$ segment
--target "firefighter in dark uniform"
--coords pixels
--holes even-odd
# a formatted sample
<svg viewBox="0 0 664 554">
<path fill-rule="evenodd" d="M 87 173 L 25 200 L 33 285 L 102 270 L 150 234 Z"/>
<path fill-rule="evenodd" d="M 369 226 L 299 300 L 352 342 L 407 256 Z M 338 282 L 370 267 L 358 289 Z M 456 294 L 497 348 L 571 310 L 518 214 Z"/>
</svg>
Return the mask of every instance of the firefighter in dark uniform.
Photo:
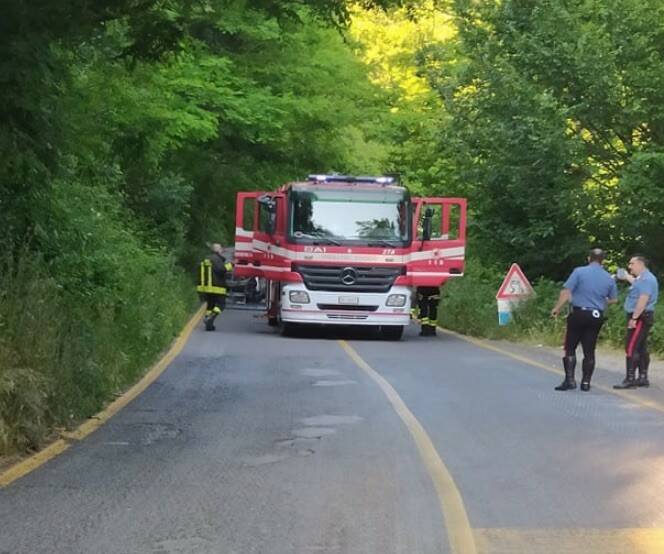
<svg viewBox="0 0 664 554">
<path fill-rule="evenodd" d="M 583 351 L 581 390 L 589 392 L 591 378 L 595 368 L 595 351 L 597 339 L 604 320 L 604 313 L 608 303 L 617 303 L 617 287 L 614 279 L 602 266 L 605 255 L 603 250 L 597 248 L 590 251 L 587 265 L 575 268 L 565 283 L 558 300 L 551 312 L 552 317 L 556 317 L 567 302 L 571 304 L 570 314 L 567 316 L 563 363 L 566 379 L 554 390 L 565 391 L 576 388 L 575 374 L 577 345 L 581 343 Z"/>
<path fill-rule="evenodd" d="M 437 314 L 438 306 L 440 298 L 440 289 L 436 287 L 417 287 L 417 300 L 418 304 L 419 318 L 421 325 L 420 336 L 436 336 Z"/>
<path fill-rule="evenodd" d="M 633 256 L 629 263 L 629 273 L 619 271 L 618 278 L 628 281 L 631 285 L 624 306 L 627 317 L 626 348 L 626 377 L 620 384 L 614 385 L 614 389 L 629 389 L 639 387 L 649 387 L 648 373 L 650 358 L 647 343 L 648 335 L 654 322 L 654 312 L 658 299 L 659 286 L 656 277 L 648 270 L 647 261 L 643 256 Z M 637 379 L 636 373 L 637 369 L 639 374 Z"/>
<path fill-rule="evenodd" d="M 227 291 L 226 286 L 227 274 L 232 271 L 233 267 L 231 263 L 227 261 L 223 254 L 223 249 L 220 244 L 216 243 L 211 245 L 211 255 L 206 258 L 200 265 L 198 292 L 203 294 L 204 298 L 207 303 L 207 308 L 204 319 L 205 327 L 206 331 L 214 331 L 215 327 L 214 322 L 217 316 L 222 312 L 225 307 Z"/>
</svg>

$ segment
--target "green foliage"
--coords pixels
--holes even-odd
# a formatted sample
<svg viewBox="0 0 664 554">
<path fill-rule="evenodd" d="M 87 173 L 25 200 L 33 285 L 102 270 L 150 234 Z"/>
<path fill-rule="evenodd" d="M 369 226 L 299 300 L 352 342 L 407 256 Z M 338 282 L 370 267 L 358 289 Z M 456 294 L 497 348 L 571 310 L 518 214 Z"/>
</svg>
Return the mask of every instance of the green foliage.
<svg viewBox="0 0 664 554">
<path fill-rule="evenodd" d="M 9 367 L 3 368 L 0 374 L 0 453 L 8 453 L 17 450 L 24 451 L 38 447 L 47 429 L 48 420 L 45 414 L 47 388 L 40 373 L 29 369 Z"/>
<path fill-rule="evenodd" d="M 379 10 L 354 10 L 350 32 L 357 42 L 357 51 L 370 69 L 371 79 L 385 90 L 390 111 L 385 120 L 383 133 L 389 147 L 388 171 L 399 175 L 413 193 L 428 196 L 440 194 L 449 195 L 466 195 L 465 187 L 455 188 L 453 177 L 455 163 L 451 156 L 441 155 L 440 141 L 446 141 L 445 130 L 449 116 L 441 110 L 442 101 L 432 89 L 426 78 L 432 58 L 426 54 L 429 49 L 450 40 L 457 31 L 450 16 L 437 10 L 433 1 L 423 1 L 414 6 L 390 9 L 386 12 Z"/>
<path fill-rule="evenodd" d="M 48 417 L 47 412 L 49 386 L 42 369 L 49 366 L 57 350 L 57 327 L 44 322 L 58 321 L 60 304 L 56 301 L 58 290 L 55 281 L 36 271 L 35 265 L 27 255 L 15 260 L 5 254 L 0 265 L 0 453 L 24 450 L 38 446 L 47 429 Z"/>
<path fill-rule="evenodd" d="M 431 191 L 459 194 L 468 197 L 471 211 L 470 230 L 478 254 L 485 262 L 507 264 L 517 259 L 531 275 L 560 278 L 579 262 L 590 244 L 598 244 L 623 257 L 636 250 L 648 253 L 662 270 L 661 243 L 662 184 L 660 162 L 663 141 L 661 100 L 664 63 L 660 46 L 664 30 L 661 3 L 586 0 L 574 3 L 552 0 L 537 3 L 514 1 L 482 3 L 458 0 L 449 5 L 459 33 L 450 39 L 428 41 L 415 52 L 419 70 L 438 94 L 443 107 L 417 135 L 421 149 L 401 148 L 395 159 L 405 166 L 405 173 Z"/>
<path fill-rule="evenodd" d="M 442 293 L 438 316 L 439 323 L 443 326 L 461 333 L 476 336 L 494 338 L 506 338 L 506 329 L 498 326 L 497 306 L 495 296 L 503 277 L 499 268 L 485 265 L 474 259 L 469 259 L 466 264 L 464 277 L 452 279 L 442 288 Z"/>
<path fill-rule="evenodd" d="M 387 152 L 380 137 L 382 92 L 368 81 L 366 68 L 359 62 L 337 32 L 320 26 L 302 14 L 306 26 L 278 26 L 272 18 L 255 11 L 241 9 L 213 20 L 206 33 L 196 34 L 202 59 L 226 58 L 232 68 L 232 93 L 223 98 L 223 105 L 219 110 L 219 128 L 217 138 L 201 147 L 183 149 L 178 158 L 179 165 L 187 168 L 193 176 L 195 185 L 189 241 L 200 244 L 211 235 L 231 238 L 233 230 L 234 193 L 239 190 L 269 190 L 287 181 L 316 171 L 379 172 Z"/>
<path fill-rule="evenodd" d="M 113 264 L 113 255 L 118 256 L 120 243 L 106 245 L 106 251 L 100 254 L 95 262 L 111 264 L 86 282 L 84 276 L 95 264 L 81 255 L 81 273 L 72 278 L 66 261 L 53 265 L 26 250 L 17 258 L 4 257 L 0 265 L 0 444 L 0 454 L 38 447 L 53 426 L 65 426 L 98 411 L 109 397 L 131 384 L 179 331 L 193 307 L 195 298 L 187 281 L 160 254 L 135 251 L 136 259 L 122 257 L 122 267 Z"/>
</svg>

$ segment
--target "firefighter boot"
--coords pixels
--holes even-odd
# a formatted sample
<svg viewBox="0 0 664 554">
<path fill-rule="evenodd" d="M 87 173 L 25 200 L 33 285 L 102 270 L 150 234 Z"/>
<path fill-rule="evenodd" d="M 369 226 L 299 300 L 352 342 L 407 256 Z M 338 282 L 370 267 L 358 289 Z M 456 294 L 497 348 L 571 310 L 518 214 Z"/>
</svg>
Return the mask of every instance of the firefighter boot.
<svg viewBox="0 0 664 554">
<path fill-rule="evenodd" d="M 436 336 L 436 327 L 431 324 L 422 327 L 421 335 L 426 336 Z"/>
<path fill-rule="evenodd" d="M 626 376 L 624 380 L 619 384 L 613 386 L 614 389 L 631 389 L 637 387 L 637 383 L 635 379 L 635 363 L 634 357 L 629 357 L 629 355 L 626 359 Z"/>
<path fill-rule="evenodd" d="M 646 388 L 650 386 L 648 378 L 648 372 L 650 360 L 650 356 L 649 353 L 644 353 L 639 356 L 639 361 L 638 365 L 639 373 L 638 379 L 636 379 L 636 383 L 638 387 L 644 387 Z"/>
<path fill-rule="evenodd" d="M 208 331 L 213 331 L 215 330 L 214 321 L 214 313 L 211 311 L 207 311 L 204 318 L 205 330 Z"/>
<path fill-rule="evenodd" d="M 563 363 L 565 374 L 565 379 L 559 386 L 555 387 L 555 390 L 560 391 L 564 391 L 576 389 L 575 372 L 576 360 L 576 356 L 564 356 L 563 359 Z"/>
<path fill-rule="evenodd" d="M 582 380 L 580 386 L 580 390 L 585 391 L 590 391 L 590 383 L 595 367 L 595 362 L 594 358 L 589 358 L 591 359 L 584 358 L 582 365 Z"/>
<path fill-rule="evenodd" d="M 206 330 L 213 331 L 216 329 L 214 322 L 218 315 L 220 315 L 222 311 L 220 307 L 216 306 L 211 310 L 211 312 L 208 322 L 209 320 L 209 327 L 208 329 L 208 324 L 206 321 Z"/>
</svg>

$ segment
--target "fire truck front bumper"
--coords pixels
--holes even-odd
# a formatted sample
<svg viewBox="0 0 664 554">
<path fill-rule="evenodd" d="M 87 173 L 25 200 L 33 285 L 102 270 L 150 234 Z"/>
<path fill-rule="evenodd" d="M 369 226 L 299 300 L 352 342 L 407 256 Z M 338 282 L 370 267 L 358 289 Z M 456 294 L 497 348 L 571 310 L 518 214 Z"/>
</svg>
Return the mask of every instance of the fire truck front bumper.
<svg viewBox="0 0 664 554">
<path fill-rule="evenodd" d="M 399 326 L 408 325 L 410 320 L 411 292 L 407 287 L 394 286 L 386 293 L 312 291 L 307 289 L 303 283 L 293 283 L 283 286 L 281 300 L 281 318 L 283 322 L 295 323 L 335 325 L 388 325 Z"/>
</svg>

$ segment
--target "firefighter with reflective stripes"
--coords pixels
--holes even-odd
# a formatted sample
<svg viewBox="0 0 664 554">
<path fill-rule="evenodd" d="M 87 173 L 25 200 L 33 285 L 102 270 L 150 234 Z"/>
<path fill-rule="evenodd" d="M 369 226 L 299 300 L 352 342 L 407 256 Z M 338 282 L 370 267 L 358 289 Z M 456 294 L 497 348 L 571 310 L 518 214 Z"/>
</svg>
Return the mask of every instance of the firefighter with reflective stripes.
<svg viewBox="0 0 664 554">
<path fill-rule="evenodd" d="M 630 272 L 619 272 L 618 277 L 627 281 L 631 284 L 624 306 L 627 317 L 626 348 L 626 375 L 621 384 L 614 385 L 614 389 L 629 389 L 639 387 L 649 387 L 648 372 L 650 360 L 647 343 L 649 333 L 654 322 L 654 312 L 658 297 L 659 287 L 656 277 L 647 269 L 647 261 L 645 257 L 637 255 L 630 259 L 628 268 Z"/>
<path fill-rule="evenodd" d="M 227 274 L 232 271 L 233 267 L 231 263 L 227 261 L 223 254 L 223 249 L 220 244 L 216 243 L 211 245 L 212 254 L 201 262 L 199 272 L 199 284 L 196 290 L 203 295 L 207 304 L 207 308 L 204 319 L 205 327 L 206 331 L 215 331 L 214 322 L 217 316 L 222 312 L 225 307 L 226 297 L 227 292 L 226 285 Z"/>
<path fill-rule="evenodd" d="M 554 389 L 558 391 L 566 391 L 576 389 L 575 371 L 577 346 L 581 343 L 583 353 L 581 391 L 589 391 L 591 379 L 595 368 L 595 352 L 598 336 L 604 321 L 604 313 L 608 303 L 617 303 L 617 287 L 613 278 L 602 266 L 605 256 L 603 249 L 595 248 L 589 252 L 586 265 L 575 268 L 564 284 L 557 302 L 551 312 L 552 317 L 557 317 L 565 304 L 569 301 L 571 309 L 566 321 L 563 364 L 566 379 Z"/>
<path fill-rule="evenodd" d="M 437 314 L 438 306 L 440 298 L 440 289 L 436 287 L 417 287 L 417 297 L 419 314 L 419 318 L 421 325 L 420 336 L 436 336 Z"/>
</svg>

